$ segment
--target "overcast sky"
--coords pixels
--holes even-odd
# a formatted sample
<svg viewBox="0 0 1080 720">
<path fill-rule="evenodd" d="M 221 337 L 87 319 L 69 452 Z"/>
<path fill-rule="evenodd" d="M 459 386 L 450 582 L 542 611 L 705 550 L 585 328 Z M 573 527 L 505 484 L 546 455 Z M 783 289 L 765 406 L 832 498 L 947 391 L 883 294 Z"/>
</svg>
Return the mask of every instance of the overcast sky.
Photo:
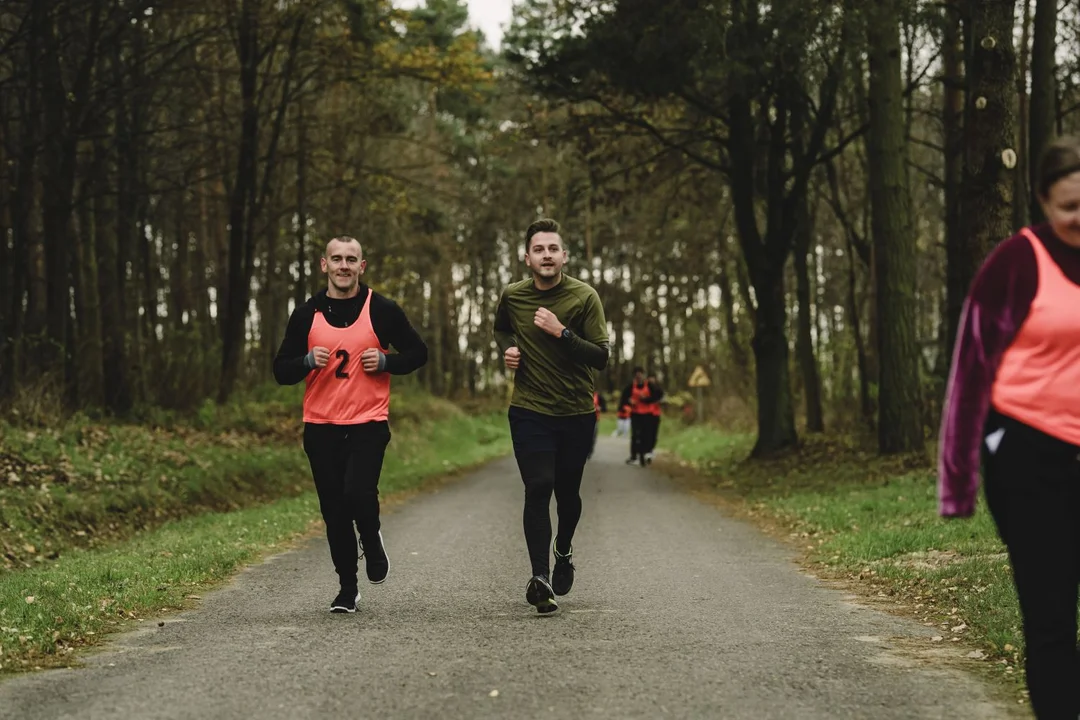
<svg viewBox="0 0 1080 720">
<path fill-rule="evenodd" d="M 511 16 L 513 0 L 465 0 L 470 12 L 471 24 L 480 29 L 484 34 L 491 46 L 498 49 L 502 34 L 502 26 L 508 24 Z M 394 0 L 395 5 L 402 7 L 414 7 L 421 4 L 423 0 Z"/>
</svg>

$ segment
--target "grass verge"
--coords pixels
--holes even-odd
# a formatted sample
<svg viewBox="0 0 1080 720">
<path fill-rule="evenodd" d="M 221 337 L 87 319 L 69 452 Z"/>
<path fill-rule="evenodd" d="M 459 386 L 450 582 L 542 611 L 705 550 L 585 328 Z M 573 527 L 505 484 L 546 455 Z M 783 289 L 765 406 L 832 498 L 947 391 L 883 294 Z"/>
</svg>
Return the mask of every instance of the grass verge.
<svg viewBox="0 0 1080 720">
<path fill-rule="evenodd" d="M 292 397 L 249 398 L 242 410 L 233 407 L 167 427 L 164 423 L 144 426 L 93 423 L 81 417 L 52 430 L 0 425 L 5 473 L 20 472 L 18 481 L 0 485 L 0 542 L 4 543 L 6 569 L 0 569 L 0 674 L 72 663 L 76 649 L 96 644 L 104 634 L 152 614 L 186 607 L 203 591 L 259 557 L 284 548 L 319 525 L 319 514 L 300 440 L 299 410 Z M 386 500 L 403 497 L 430 481 L 479 464 L 510 451 L 505 418 L 501 413 L 467 414 L 452 404 L 422 394 L 398 392 L 392 410 L 392 439 L 379 486 Z"/>
<path fill-rule="evenodd" d="M 800 548 L 806 565 L 818 576 L 836 581 L 885 609 L 913 617 L 937 630 L 932 643 L 960 643 L 993 674 L 1014 681 L 1022 677 L 1024 650 L 1020 618 L 1007 557 L 981 497 L 978 512 L 971 520 L 943 520 L 936 515 L 936 475 L 925 457 L 881 457 L 861 449 L 851 438 L 808 436 L 799 452 L 773 460 L 747 460 L 755 437 L 702 426 L 675 428 L 671 423 L 660 444 L 677 458 L 669 467 L 675 476 L 718 499 L 734 512 L 755 521 Z M 678 472 L 680 466 L 694 472 Z"/>
</svg>

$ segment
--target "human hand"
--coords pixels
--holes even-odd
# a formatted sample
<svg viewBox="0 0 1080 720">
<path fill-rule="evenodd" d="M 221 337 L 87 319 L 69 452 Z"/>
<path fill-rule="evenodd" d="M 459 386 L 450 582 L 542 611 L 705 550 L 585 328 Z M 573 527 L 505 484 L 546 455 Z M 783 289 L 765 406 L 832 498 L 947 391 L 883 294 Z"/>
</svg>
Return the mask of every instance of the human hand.
<svg viewBox="0 0 1080 720">
<path fill-rule="evenodd" d="M 378 372 L 381 352 L 375 348 L 368 348 L 361 354 L 361 362 L 363 370 L 368 374 Z"/>
<path fill-rule="evenodd" d="M 565 327 L 551 311 L 545 308 L 541 307 L 536 312 L 534 316 L 534 324 L 539 328 L 556 337 L 560 336 Z"/>
<path fill-rule="evenodd" d="M 315 368 L 322 368 L 328 365 L 330 357 L 330 352 L 328 348 L 320 346 L 312 347 L 311 353 L 314 361 Z"/>
<path fill-rule="evenodd" d="M 504 352 L 504 361 L 507 369 L 515 370 L 519 367 L 521 356 L 519 348 L 515 347 L 511 347 Z"/>
</svg>

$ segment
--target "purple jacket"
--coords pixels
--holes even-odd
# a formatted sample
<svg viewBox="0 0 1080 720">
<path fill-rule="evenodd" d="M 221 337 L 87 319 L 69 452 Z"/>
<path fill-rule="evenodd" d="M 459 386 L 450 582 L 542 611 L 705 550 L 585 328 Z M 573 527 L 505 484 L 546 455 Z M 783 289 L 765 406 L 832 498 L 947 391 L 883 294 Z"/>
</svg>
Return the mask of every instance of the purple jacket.
<svg viewBox="0 0 1080 720">
<path fill-rule="evenodd" d="M 1004 241 L 989 255 L 973 282 L 963 308 L 945 397 L 940 438 L 939 479 L 939 513 L 947 517 L 967 517 L 975 511 L 984 426 L 990 408 L 992 386 L 1004 353 L 1012 343 L 1027 316 L 1038 287 L 1037 261 L 1029 240 L 1020 233 Z M 1046 224 L 1031 228 L 1068 279 L 1080 286 L 1080 250 L 1063 243 Z"/>
</svg>

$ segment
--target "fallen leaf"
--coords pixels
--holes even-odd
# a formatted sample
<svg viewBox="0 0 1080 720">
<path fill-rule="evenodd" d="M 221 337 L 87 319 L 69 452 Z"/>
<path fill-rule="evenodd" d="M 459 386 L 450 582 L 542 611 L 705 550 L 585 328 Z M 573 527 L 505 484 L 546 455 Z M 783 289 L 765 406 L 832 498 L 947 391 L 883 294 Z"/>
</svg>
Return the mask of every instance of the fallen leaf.
<svg viewBox="0 0 1080 720">
<path fill-rule="evenodd" d="M 985 659 L 986 655 L 982 650 L 975 650 L 970 652 L 966 656 L 967 658 L 976 659 Z"/>
<path fill-rule="evenodd" d="M 931 638 L 931 642 L 939 642 L 943 641 L 944 638 L 941 636 L 934 636 Z"/>
<path fill-rule="evenodd" d="M 968 626 L 965 624 L 961 624 L 951 628 L 951 632 L 961 632 L 967 629 Z"/>
<path fill-rule="evenodd" d="M 495 698 L 499 696 L 499 692 L 496 688 L 495 690 L 493 690 L 489 693 L 489 697 Z"/>
<path fill-rule="evenodd" d="M 31 604 L 35 602 L 36 598 L 36 597 L 31 595 L 26 597 L 25 600 L 27 604 Z"/>
</svg>

